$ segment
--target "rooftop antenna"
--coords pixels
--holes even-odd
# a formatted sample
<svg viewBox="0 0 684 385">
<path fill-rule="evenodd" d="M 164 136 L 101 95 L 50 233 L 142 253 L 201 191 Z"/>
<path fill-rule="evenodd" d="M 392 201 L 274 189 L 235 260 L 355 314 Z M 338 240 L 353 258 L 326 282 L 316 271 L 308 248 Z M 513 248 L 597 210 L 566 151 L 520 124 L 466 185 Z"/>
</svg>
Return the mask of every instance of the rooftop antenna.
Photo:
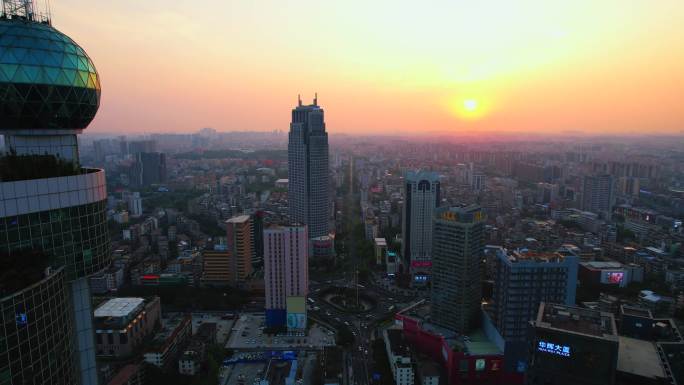
<svg viewBox="0 0 684 385">
<path fill-rule="evenodd" d="M 315 96 L 313 101 L 313 105 L 316 106 L 317 106 L 317 93 L 316 91 Z"/>
<path fill-rule="evenodd" d="M 302 94 L 298 94 L 298 106 L 302 106 L 301 95 Z"/>
<path fill-rule="evenodd" d="M 50 23 L 50 16 L 49 18 L 50 8 L 48 2 L 44 3 L 46 8 L 46 13 L 44 14 L 40 11 L 38 11 L 35 0 L 0 0 L 2 7 L 0 16 L 4 18 L 11 19 L 15 18 L 22 19 L 29 21 L 48 23 Z"/>
</svg>

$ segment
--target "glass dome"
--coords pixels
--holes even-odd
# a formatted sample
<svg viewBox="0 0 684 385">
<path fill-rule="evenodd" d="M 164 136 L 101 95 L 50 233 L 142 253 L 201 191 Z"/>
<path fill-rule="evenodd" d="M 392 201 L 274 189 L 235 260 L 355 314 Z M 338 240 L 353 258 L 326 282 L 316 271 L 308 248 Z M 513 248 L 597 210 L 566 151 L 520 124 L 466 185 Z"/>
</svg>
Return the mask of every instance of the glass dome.
<svg viewBox="0 0 684 385">
<path fill-rule="evenodd" d="M 84 129 L 92 120 L 98 110 L 101 90 L 98 75 L 92 62 L 83 49 L 67 36 L 47 24 L 14 19 L 0 19 L 0 130 L 43 129 Z"/>
</svg>

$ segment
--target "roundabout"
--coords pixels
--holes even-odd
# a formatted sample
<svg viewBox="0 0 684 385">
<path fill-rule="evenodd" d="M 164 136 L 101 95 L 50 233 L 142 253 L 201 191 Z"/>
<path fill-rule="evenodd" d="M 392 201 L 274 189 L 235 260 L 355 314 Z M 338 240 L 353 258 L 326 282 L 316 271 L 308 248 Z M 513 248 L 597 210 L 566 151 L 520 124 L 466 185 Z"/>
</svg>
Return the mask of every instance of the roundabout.
<svg viewBox="0 0 684 385">
<path fill-rule="evenodd" d="M 320 295 L 320 299 L 336 309 L 343 312 L 350 313 L 365 313 L 374 310 L 377 305 L 377 300 L 368 293 L 363 290 L 346 287 L 334 286 L 321 291 Z"/>
</svg>

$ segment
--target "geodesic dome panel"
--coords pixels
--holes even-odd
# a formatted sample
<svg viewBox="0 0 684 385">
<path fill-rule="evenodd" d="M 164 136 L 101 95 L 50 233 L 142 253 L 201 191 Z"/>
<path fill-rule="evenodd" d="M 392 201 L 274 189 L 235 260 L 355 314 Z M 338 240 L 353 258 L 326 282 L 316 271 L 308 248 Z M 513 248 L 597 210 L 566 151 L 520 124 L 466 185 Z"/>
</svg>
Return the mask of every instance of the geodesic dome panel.
<svg viewBox="0 0 684 385">
<path fill-rule="evenodd" d="M 14 19 L 0 21 L 0 130 L 35 129 L 84 129 L 92 120 L 98 110 L 101 90 L 98 74 L 92 62 L 83 49 L 67 36 L 47 24 Z"/>
</svg>

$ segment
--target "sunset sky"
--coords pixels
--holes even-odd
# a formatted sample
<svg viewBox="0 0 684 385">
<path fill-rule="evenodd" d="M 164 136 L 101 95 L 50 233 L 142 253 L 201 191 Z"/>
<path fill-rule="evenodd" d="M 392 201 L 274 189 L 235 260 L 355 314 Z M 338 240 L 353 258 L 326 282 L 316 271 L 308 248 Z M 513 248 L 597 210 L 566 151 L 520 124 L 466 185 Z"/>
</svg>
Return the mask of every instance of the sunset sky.
<svg viewBox="0 0 684 385">
<path fill-rule="evenodd" d="M 300 92 L 307 103 L 317 91 L 331 133 L 473 134 L 484 133 L 684 133 L 684 0 L 464 1 L 418 1 L 172 0 L 118 0 L 114 1 L 56 0 L 52 2 L 53 25 L 83 46 L 96 64 L 102 80 L 103 94 L 99 113 L 88 132 L 188 132 L 210 126 L 220 131 L 288 129 L 291 110 Z"/>
</svg>

